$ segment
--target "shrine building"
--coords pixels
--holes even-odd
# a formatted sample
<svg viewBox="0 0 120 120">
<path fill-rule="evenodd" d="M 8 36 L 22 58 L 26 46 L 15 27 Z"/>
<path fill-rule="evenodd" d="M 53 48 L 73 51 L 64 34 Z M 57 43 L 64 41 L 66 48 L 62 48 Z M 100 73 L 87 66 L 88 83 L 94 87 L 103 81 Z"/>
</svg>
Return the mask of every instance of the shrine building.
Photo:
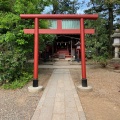
<svg viewBox="0 0 120 120">
<path fill-rule="evenodd" d="M 79 59 L 81 58 L 80 51 L 80 35 L 78 34 L 74 34 L 76 33 L 71 34 L 67 33 L 68 34 L 57 34 L 53 43 L 53 45 L 50 45 L 48 44 L 44 53 L 42 54 L 45 54 L 41 57 L 46 57 L 44 58 L 49 59 L 49 56 L 55 59 L 65 59 L 63 60 Z M 74 29 L 72 30 L 80 29 L 80 21 L 75 19 L 63 19 L 62 22 L 62 29 Z M 50 29 L 57 29 L 57 20 L 50 20 Z"/>
</svg>

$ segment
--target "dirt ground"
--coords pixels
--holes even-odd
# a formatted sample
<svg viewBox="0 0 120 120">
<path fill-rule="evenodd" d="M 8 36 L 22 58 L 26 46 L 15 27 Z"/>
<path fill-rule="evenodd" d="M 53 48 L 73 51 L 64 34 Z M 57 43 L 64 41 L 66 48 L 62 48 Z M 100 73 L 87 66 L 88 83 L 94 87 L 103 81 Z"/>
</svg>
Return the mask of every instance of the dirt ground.
<svg viewBox="0 0 120 120">
<path fill-rule="evenodd" d="M 120 73 L 117 73 L 112 71 L 108 69 L 104 69 L 97 66 L 91 65 L 90 64 L 87 68 L 87 73 L 88 85 L 90 85 L 93 87 L 93 91 L 91 92 L 78 92 L 78 94 L 80 98 L 82 105 L 86 115 L 87 120 L 120 120 Z M 80 84 L 81 82 L 81 78 L 80 74 L 81 70 L 79 69 L 70 69 L 71 75 L 76 86 Z"/>
<path fill-rule="evenodd" d="M 104 69 L 94 65 L 88 65 L 87 68 L 87 73 L 88 85 L 90 85 L 94 88 L 92 92 L 78 92 L 82 105 L 86 115 L 87 120 L 120 120 L 120 73 L 117 73 L 108 69 Z M 35 110 L 38 103 L 43 92 L 37 93 L 36 94 L 30 93 L 27 91 L 28 86 L 32 85 L 31 81 L 28 85 L 21 89 L 13 90 L 6 90 L 0 89 L 0 120 L 30 120 Z M 43 86 L 44 87 L 46 86 L 53 69 L 40 69 L 39 72 L 39 84 Z M 81 70 L 79 69 L 70 69 L 71 75 L 76 86 L 80 84 L 81 82 Z"/>
</svg>

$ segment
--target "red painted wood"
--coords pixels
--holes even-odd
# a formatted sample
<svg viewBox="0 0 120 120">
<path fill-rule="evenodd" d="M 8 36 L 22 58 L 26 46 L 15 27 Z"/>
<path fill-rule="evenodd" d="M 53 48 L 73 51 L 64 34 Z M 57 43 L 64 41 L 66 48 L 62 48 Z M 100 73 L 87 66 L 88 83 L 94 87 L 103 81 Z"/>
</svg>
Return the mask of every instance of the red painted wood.
<svg viewBox="0 0 120 120">
<path fill-rule="evenodd" d="M 82 17 L 80 21 L 80 25 L 81 37 L 80 35 L 81 42 L 80 40 L 81 44 L 81 60 L 82 74 L 82 79 L 86 79 L 86 69 L 85 56 L 85 39 L 84 26 L 84 20 Z"/>
<path fill-rule="evenodd" d="M 39 46 L 38 48 L 39 44 L 38 42 L 39 42 L 38 38 L 39 40 L 38 36 L 39 38 L 39 22 L 38 18 L 35 18 L 35 23 L 34 36 L 34 80 L 37 80 L 38 78 L 38 56 Z"/>
<path fill-rule="evenodd" d="M 62 29 L 62 20 L 57 20 L 57 29 L 58 31 Z"/>
<path fill-rule="evenodd" d="M 20 17 L 24 19 L 32 19 L 36 18 L 43 19 L 81 19 L 79 18 L 88 19 L 94 19 L 94 20 L 98 18 L 98 14 L 20 14 Z"/>
<path fill-rule="evenodd" d="M 63 29 L 59 30 L 55 29 L 39 29 L 39 34 L 81 34 L 81 31 L 78 29 Z M 34 29 L 24 29 L 24 33 L 27 34 L 34 34 Z M 85 29 L 85 34 L 94 34 L 95 32 L 95 30 L 93 29 Z"/>
</svg>

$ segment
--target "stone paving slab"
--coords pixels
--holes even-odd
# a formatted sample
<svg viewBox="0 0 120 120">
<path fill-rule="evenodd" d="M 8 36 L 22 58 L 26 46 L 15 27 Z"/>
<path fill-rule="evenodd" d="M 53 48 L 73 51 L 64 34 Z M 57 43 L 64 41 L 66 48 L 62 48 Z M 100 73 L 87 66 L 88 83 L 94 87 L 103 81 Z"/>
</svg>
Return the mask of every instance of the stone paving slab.
<svg viewBox="0 0 120 120">
<path fill-rule="evenodd" d="M 82 107 L 80 100 L 77 93 L 73 82 L 70 74 L 69 69 L 55 69 L 53 72 L 47 85 L 39 102 L 37 107 L 31 120 L 86 120 L 85 114 Z"/>
<path fill-rule="evenodd" d="M 48 68 L 61 69 L 59 68 L 64 69 L 76 68 L 80 69 L 81 67 L 81 65 L 69 65 L 65 66 L 61 65 L 63 66 L 57 65 L 40 65 L 37 67 L 42 68 Z"/>
</svg>

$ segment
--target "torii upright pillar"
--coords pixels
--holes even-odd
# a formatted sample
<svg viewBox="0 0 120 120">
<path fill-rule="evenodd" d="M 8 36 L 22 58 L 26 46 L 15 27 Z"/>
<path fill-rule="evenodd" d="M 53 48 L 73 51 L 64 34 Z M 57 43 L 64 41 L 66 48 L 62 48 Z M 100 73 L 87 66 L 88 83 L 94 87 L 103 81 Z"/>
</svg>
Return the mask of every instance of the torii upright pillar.
<svg viewBox="0 0 120 120">
<path fill-rule="evenodd" d="M 35 28 L 34 33 L 34 62 L 35 60 L 34 65 L 34 74 L 33 87 L 38 87 L 38 60 L 39 46 L 39 20 L 40 19 L 36 18 L 34 20 L 34 30 Z"/>
<path fill-rule="evenodd" d="M 84 25 L 84 20 L 85 19 L 81 18 L 80 23 L 80 28 L 81 36 L 80 34 L 81 42 L 81 59 L 82 67 L 81 65 L 82 69 L 82 85 L 83 87 L 87 87 L 87 83 L 86 74 L 86 66 L 85 53 L 85 34 L 84 30 L 85 32 Z"/>
</svg>

